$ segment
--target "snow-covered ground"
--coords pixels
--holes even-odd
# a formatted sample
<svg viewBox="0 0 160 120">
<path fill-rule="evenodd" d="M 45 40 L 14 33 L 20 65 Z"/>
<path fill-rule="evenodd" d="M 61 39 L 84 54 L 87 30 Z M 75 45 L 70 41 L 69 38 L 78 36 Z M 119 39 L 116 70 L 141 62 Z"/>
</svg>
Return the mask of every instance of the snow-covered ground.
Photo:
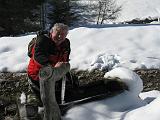
<svg viewBox="0 0 160 120">
<path fill-rule="evenodd" d="M 117 20 L 118 21 L 122 21 L 131 20 L 137 18 L 141 18 L 156 17 L 160 17 L 160 0 L 116 0 L 118 5 L 122 5 L 122 9 L 121 14 Z"/>
<path fill-rule="evenodd" d="M 142 93 L 143 85 L 142 81 L 137 74 L 135 74 L 132 70 L 136 69 L 141 68 L 147 69 L 154 68 L 160 69 L 160 53 L 159 55 L 160 47 L 160 25 L 107 25 L 103 26 L 95 27 L 91 26 L 85 27 L 75 28 L 69 31 L 68 37 L 71 42 L 71 47 L 72 51 L 70 56 L 71 62 L 71 67 L 74 68 L 86 70 L 86 69 L 91 70 L 97 68 L 101 70 L 110 70 L 105 75 L 105 77 L 118 77 L 129 86 L 129 91 L 126 91 L 114 97 L 102 100 L 81 105 L 70 109 L 66 115 L 63 119 L 66 120 L 160 120 L 159 108 L 160 104 L 160 91 L 153 90 L 148 92 Z M 29 42 L 35 35 L 25 35 L 27 36 L 15 37 L 0 37 L 0 72 L 5 71 L 13 72 L 17 72 L 26 71 L 27 66 L 29 59 L 27 55 L 27 46 Z M 135 18 L 160 17 L 160 0 L 116 0 L 118 5 L 122 5 L 122 9 L 121 14 L 117 20 L 118 22 L 135 19 Z"/>
<path fill-rule="evenodd" d="M 142 80 L 131 70 L 138 68 L 156 68 L 160 69 L 160 53 L 159 55 L 160 47 L 160 25 L 142 25 L 136 26 L 122 25 L 124 26 L 114 25 L 109 26 L 105 26 L 97 27 L 82 27 L 73 29 L 69 31 L 68 38 L 70 39 L 72 52 L 70 57 L 71 61 L 70 61 L 72 68 L 83 69 L 88 69 L 90 70 L 95 68 L 109 70 L 111 70 L 105 74 L 105 77 L 118 77 L 129 86 L 129 90 L 121 94 L 111 98 L 99 101 L 93 102 L 79 106 L 73 108 L 69 110 L 67 114 L 63 119 L 66 120 L 160 120 L 159 108 L 160 104 L 160 91 L 150 91 L 146 93 L 141 93 L 143 87 Z M 9 71 L 14 72 L 21 71 L 25 71 L 30 57 L 27 57 L 27 46 L 32 37 L 36 35 L 27 35 L 29 36 L 13 37 L 0 37 L 0 71 Z M 140 97 L 138 96 L 140 92 Z"/>
<path fill-rule="evenodd" d="M 110 23 L 114 22 L 115 23 L 123 22 L 126 21 L 130 21 L 134 19 L 142 19 L 140 20 L 147 18 L 160 18 L 160 0 L 114 0 L 112 1 L 115 1 L 114 8 L 117 7 L 121 6 L 121 10 L 118 15 L 117 19 L 113 21 L 111 20 L 112 21 L 108 21 L 110 20 L 104 21 L 104 24 L 109 22 Z M 83 13 L 80 13 L 80 18 L 79 16 L 80 21 L 78 22 L 82 22 L 81 25 L 90 24 L 96 24 L 97 22 L 98 16 L 92 17 L 96 14 L 99 14 L 98 5 L 99 7 L 98 1 L 105 1 L 103 0 L 77 0 L 80 2 L 78 2 L 80 6 L 86 6 L 84 5 L 88 6 L 89 11 L 84 10 L 84 8 L 82 7 L 77 8 L 76 5 L 74 11 L 80 11 Z M 160 21 L 155 22 L 159 24 L 160 24 Z M 97 8 L 96 8 L 92 6 L 97 6 Z M 75 24 L 77 24 L 76 22 Z"/>
<path fill-rule="evenodd" d="M 158 51 L 160 50 L 160 37 L 159 33 L 160 31 L 160 27 L 159 25 L 139 26 L 116 26 L 115 24 L 115 27 L 107 27 L 107 26 L 103 28 L 87 28 L 83 27 L 74 29 L 70 31 L 68 37 L 70 38 L 72 46 L 71 61 L 71 65 L 80 69 L 90 69 L 97 68 L 97 67 L 101 69 L 111 69 L 118 66 L 123 66 L 127 67 L 131 69 L 142 68 L 160 68 L 160 55 Z"/>
<path fill-rule="evenodd" d="M 160 49 L 159 44 L 160 46 L 160 25 L 152 25 L 130 26 L 126 25 L 120 26 L 117 25 L 113 26 L 107 26 L 91 28 L 92 27 L 82 27 L 73 29 L 69 31 L 68 38 L 70 39 L 72 52 L 70 57 L 71 61 L 70 61 L 72 68 L 85 69 L 94 69 L 92 68 L 106 69 L 110 70 L 116 67 L 121 66 L 126 67 L 131 69 L 144 68 L 156 68 L 160 69 L 160 55 L 159 53 Z M 27 56 L 27 46 L 29 42 L 35 35 L 27 35 L 29 36 L 13 37 L 1 37 L 0 40 L 1 44 L 0 45 L 0 71 L 10 71 L 14 72 L 19 71 L 24 71 L 26 70 L 29 59 Z"/>
<path fill-rule="evenodd" d="M 98 101 L 85 104 L 81 105 L 82 106 L 77 106 L 69 110 L 66 115 L 63 119 L 66 120 L 159 120 L 160 118 L 159 112 L 159 108 L 160 102 L 159 103 L 160 97 L 160 92 L 154 90 L 149 92 L 143 93 L 139 93 L 142 91 L 143 87 L 142 81 L 138 75 L 131 70 L 122 67 L 118 67 L 105 74 L 105 77 L 108 78 L 113 77 L 111 78 L 117 77 L 119 78 L 128 85 L 130 91 L 126 91 L 114 97 Z"/>
</svg>

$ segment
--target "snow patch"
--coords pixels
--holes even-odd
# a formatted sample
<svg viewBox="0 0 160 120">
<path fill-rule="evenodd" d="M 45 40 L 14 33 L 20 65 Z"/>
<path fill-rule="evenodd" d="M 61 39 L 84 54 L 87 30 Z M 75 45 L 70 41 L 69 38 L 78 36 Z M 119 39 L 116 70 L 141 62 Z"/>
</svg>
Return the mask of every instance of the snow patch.
<svg viewBox="0 0 160 120">
<path fill-rule="evenodd" d="M 129 69 L 123 67 L 120 67 L 116 68 L 106 73 L 104 77 L 107 78 L 120 78 L 121 81 L 125 83 L 128 87 L 130 92 L 135 96 L 138 96 L 143 89 L 143 83 L 141 79 L 136 73 Z"/>
<path fill-rule="evenodd" d="M 109 71 L 114 68 L 118 66 L 120 62 L 120 56 L 116 54 L 114 55 L 111 54 L 111 55 L 107 53 L 105 53 L 97 55 L 93 61 L 92 61 L 90 69 L 98 69 L 104 71 Z"/>
</svg>

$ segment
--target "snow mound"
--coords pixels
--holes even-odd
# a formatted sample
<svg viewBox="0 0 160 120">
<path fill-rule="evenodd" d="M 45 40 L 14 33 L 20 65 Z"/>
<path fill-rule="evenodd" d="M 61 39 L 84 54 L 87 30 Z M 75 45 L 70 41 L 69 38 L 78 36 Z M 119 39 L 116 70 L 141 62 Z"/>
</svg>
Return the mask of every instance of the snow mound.
<svg viewBox="0 0 160 120">
<path fill-rule="evenodd" d="M 148 103 L 150 103 L 155 99 L 160 96 L 160 91 L 156 90 L 153 90 L 151 91 L 140 93 L 139 97 L 143 100 Z"/>
<path fill-rule="evenodd" d="M 118 67 L 106 73 L 104 77 L 109 79 L 110 78 L 118 78 L 128 86 L 129 90 L 133 95 L 138 96 L 143 89 L 143 83 L 141 79 L 136 73 L 129 69 L 122 67 Z"/>
<path fill-rule="evenodd" d="M 113 97 L 104 99 L 104 100 L 97 101 L 84 104 L 80 105 L 81 106 L 76 106 L 70 109 L 67 113 L 63 118 L 63 120 L 121 120 L 125 118 L 125 116 L 130 110 L 138 108 L 143 106 L 146 105 L 138 96 L 134 96 L 129 92 L 125 91 L 125 92 Z"/>
<path fill-rule="evenodd" d="M 142 81 L 138 75 L 131 70 L 126 68 L 118 67 L 105 74 L 105 77 L 108 78 L 117 78 L 117 77 L 121 79 L 121 81 L 127 84 L 129 88 L 129 91 L 125 91 L 122 93 L 116 96 L 102 100 L 88 103 L 73 107 L 74 108 L 71 108 L 63 118 L 63 120 L 112 120 L 119 120 L 125 117 L 128 112 L 132 110 L 143 106 L 146 105 L 146 102 L 145 102 L 138 97 L 139 93 L 141 92 L 143 88 L 143 84 Z"/>
<path fill-rule="evenodd" d="M 138 117 L 138 120 L 160 120 L 159 108 L 154 106 L 160 106 L 160 96 L 159 96 L 149 104 L 145 106 L 134 110 L 127 113 L 129 114 L 126 115 L 126 119 L 123 120 L 137 120 Z"/>
<path fill-rule="evenodd" d="M 107 53 L 105 53 L 97 55 L 93 61 L 92 61 L 90 69 L 97 69 L 105 71 L 108 71 L 118 66 L 120 62 L 120 56 L 116 54 L 114 55 L 111 54 L 111 55 Z"/>
</svg>

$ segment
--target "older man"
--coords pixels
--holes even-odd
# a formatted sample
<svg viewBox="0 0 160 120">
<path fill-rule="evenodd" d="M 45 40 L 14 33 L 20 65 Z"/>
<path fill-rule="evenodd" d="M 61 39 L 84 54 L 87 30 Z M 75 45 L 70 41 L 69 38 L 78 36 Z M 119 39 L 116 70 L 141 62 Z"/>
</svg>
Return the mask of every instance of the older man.
<svg viewBox="0 0 160 120">
<path fill-rule="evenodd" d="M 55 97 L 55 81 L 56 81 L 63 77 L 69 71 L 70 67 L 69 63 L 70 47 L 70 41 L 66 37 L 68 33 L 68 26 L 62 23 L 56 23 L 51 29 L 49 33 L 50 34 L 45 34 L 39 35 L 37 36 L 37 40 L 32 50 L 32 54 L 31 58 L 29 62 L 28 69 L 27 71 L 32 90 L 38 95 L 38 97 L 42 99 L 43 104 L 44 108 L 44 120 L 60 120 L 60 113 Z M 52 94 L 53 91 L 53 96 Z"/>
</svg>

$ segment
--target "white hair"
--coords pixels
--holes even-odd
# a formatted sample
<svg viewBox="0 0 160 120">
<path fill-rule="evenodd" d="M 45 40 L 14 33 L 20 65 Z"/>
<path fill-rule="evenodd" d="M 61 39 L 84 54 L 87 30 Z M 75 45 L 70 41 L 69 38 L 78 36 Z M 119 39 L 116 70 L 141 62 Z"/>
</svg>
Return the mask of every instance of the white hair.
<svg viewBox="0 0 160 120">
<path fill-rule="evenodd" d="M 62 30 L 63 31 L 68 31 L 69 28 L 68 25 L 66 25 L 62 23 L 58 23 L 54 24 L 55 25 L 51 28 L 50 33 L 51 33 L 55 31 L 59 31 L 58 32 Z"/>
</svg>

